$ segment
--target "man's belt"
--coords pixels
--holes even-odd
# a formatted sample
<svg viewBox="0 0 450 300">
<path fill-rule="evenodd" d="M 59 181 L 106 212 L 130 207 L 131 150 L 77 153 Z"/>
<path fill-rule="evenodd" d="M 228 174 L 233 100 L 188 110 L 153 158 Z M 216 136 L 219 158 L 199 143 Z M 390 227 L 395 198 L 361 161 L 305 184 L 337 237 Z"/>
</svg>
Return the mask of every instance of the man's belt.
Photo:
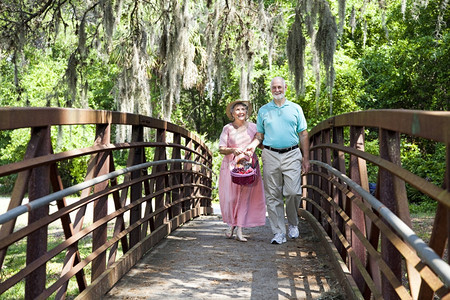
<svg viewBox="0 0 450 300">
<path fill-rule="evenodd" d="M 298 144 L 287 148 L 277 149 L 279 148 L 273 148 L 269 146 L 264 146 L 264 148 L 268 149 L 268 150 L 280 153 L 285 153 L 298 148 Z"/>
</svg>

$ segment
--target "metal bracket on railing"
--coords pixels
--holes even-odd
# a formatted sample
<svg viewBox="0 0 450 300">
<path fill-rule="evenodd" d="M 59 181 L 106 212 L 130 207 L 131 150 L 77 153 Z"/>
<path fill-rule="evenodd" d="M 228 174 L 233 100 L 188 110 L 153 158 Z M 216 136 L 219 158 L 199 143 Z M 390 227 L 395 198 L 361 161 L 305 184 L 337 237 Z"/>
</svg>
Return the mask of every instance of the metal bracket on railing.
<svg viewBox="0 0 450 300">
<path fill-rule="evenodd" d="M 422 239 L 416 235 L 414 231 L 397 216 L 376 198 L 363 188 L 340 171 L 327 164 L 320 161 L 310 160 L 310 163 L 325 168 L 343 181 L 371 205 L 371 207 L 377 211 L 386 221 L 404 240 L 408 241 L 410 245 L 427 264 L 439 275 L 446 286 L 450 288 L 450 266 L 430 247 Z"/>
<path fill-rule="evenodd" d="M 52 202 L 90 187 L 102 182 L 119 176 L 124 174 L 153 166 L 164 164 L 181 162 L 184 163 L 190 163 L 200 165 L 205 168 L 214 173 L 212 169 L 201 163 L 195 161 L 183 159 L 170 159 L 168 160 L 164 160 L 148 162 L 128 167 L 105 174 L 84 182 L 59 191 L 34 200 L 24 205 L 18 206 L 0 215 L 0 224 L 3 224 L 18 217 L 23 214 L 49 204 Z"/>
</svg>

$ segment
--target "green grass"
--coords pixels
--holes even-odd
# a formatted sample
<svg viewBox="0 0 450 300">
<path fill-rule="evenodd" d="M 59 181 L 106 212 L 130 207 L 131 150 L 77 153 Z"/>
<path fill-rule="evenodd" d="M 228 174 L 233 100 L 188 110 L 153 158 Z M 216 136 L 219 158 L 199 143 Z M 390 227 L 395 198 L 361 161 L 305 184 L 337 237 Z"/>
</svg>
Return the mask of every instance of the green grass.
<svg viewBox="0 0 450 300">
<path fill-rule="evenodd" d="M 416 203 L 412 203 L 409 205 L 410 213 L 416 215 L 427 215 L 434 214 L 437 208 L 437 202 L 432 200 L 428 200 L 426 201 L 422 201 L 422 202 L 418 204 Z"/>
</svg>

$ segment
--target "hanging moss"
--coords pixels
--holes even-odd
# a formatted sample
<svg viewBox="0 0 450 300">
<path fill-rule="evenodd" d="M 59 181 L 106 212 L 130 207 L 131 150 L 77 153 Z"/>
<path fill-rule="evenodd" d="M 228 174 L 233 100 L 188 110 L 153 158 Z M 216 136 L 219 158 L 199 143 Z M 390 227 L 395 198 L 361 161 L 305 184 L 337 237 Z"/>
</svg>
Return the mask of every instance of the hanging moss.
<svg viewBox="0 0 450 300">
<path fill-rule="evenodd" d="M 87 55 L 86 48 L 86 20 L 84 16 L 80 23 L 78 30 L 78 51 L 82 60 L 84 60 L 85 59 Z"/>
<path fill-rule="evenodd" d="M 175 0 L 165 3 L 162 1 L 161 3 L 165 17 L 161 20 L 163 29 L 160 41 L 160 47 L 159 51 L 161 56 L 162 65 L 161 74 L 162 87 L 161 94 L 162 104 L 161 108 L 162 118 L 166 120 L 170 120 L 173 105 L 179 102 L 181 90 L 183 88 L 188 89 L 194 87 L 198 80 L 199 73 L 197 66 L 194 62 L 195 58 L 195 47 L 191 41 L 192 33 L 197 27 L 196 20 L 194 19 L 190 9 L 195 9 L 195 5 L 191 8 L 192 2 L 185 1 L 181 4 Z"/>
<path fill-rule="evenodd" d="M 327 85 L 328 87 L 332 86 L 334 79 L 334 68 L 333 64 L 334 60 L 334 54 L 336 49 L 337 37 L 337 28 L 335 18 L 331 13 L 328 3 L 326 1 L 322 1 L 319 10 L 319 27 L 315 43 L 318 50 L 321 61 L 324 65 L 327 77 Z"/>
<path fill-rule="evenodd" d="M 114 18 L 113 5 L 113 1 L 104 1 L 102 2 L 103 10 L 103 25 L 105 33 L 106 41 L 107 45 L 109 46 L 111 42 L 114 29 L 114 24 L 115 22 Z"/>
<path fill-rule="evenodd" d="M 351 29 L 351 31 L 352 37 L 356 28 L 356 19 L 355 8 L 353 5 L 352 7 L 350 16 L 349 25 Z"/>
<path fill-rule="evenodd" d="M 448 0 L 442 0 L 442 1 L 439 7 L 439 13 L 437 21 L 436 20 L 435 38 L 438 40 L 442 39 L 441 29 L 444 28 L 445 28 L 446 24 L 443 17 L 448 5 Z"/>
<path fill-rule="evenodd" d="M 345 22 L 345 18 L 346 2 L 345 0 L 338 0 L 338 10 L 339 20 L 338 35 L 339 37 L 342 36 Z"/>
<path fill-rule="evenodd" d="M 70 57 L 68 63 L 67 69 L 66 70 L 65 75 L 67 82 L 68 87 L 68 91 L 66 94 L 66 103 L 67 107 L 73 107 L 76 98 L 77 92 L 77 78 L 78 80 L 77 72 L 77 68 L 79 61 L 78 56 L 77 58 L 77 53 L 73 53 Z"/>
<path fill-rule="evenodd" d="M 363 24 L 363 48 L 365 48 L 367 40 L 367 20 L 364 19 Z"/>
<path fill-rule="evenodd" d="M 147 52 L 147 33 L 143 30 L 135 32 L 135 36 L 131 39 L 132 43 L 131 52 L 126 54 L 126 56 L 122 62 L 123 66 L 123 70 L 119 75 L 115 89 L 114 97 L 119 111 L 152 116 L 152 108 L 150 102 L 151 97 L 150 92 L 150 88 L 148 78 L 148 70 L 150 61 Z M 131 128 L 123 126 L 117 126 L 116 139 L 118 142 L 131 141 Z"/>
<path fill-rule="evenodd" d="M 257 18 L 260 34 L 261 32 L 262 40 L 266 42 L 261 46 L 267 49 L 268 67 L 270 71 L 272 68 L 272 62 L 274 54 L 274 50 L 276 46 L 276 39 L 275 24 L 282 22 L 282 14 L 272 14 L 271 12 L 277 11 L 274 4 L 272 4 L 265 9 L 264 1 L 260 0 L 258 8 L 258 13 Z"/>
<path fill-rule="evenodd" d="M 289 32 L 287 43 L 287 52 L 289 68 L 294 77 L 294 84 L 297 94 L 303 93 L 305 45 L 306 43 L 303 33 L 304 26 L 311 40 L 312 69 L 315 77 L 316 91 L 316 110 L 318 114 L 318 104 L 320 93 L 320 63 L 322 63 L 326 74 L 326 84 L 329 90 L 330 106 L 330 114 L 332 114 L 332 90 L 335 78 L 334 63 L 334 54 L 336 47 L 338 31 L 335 18 L 332 14 L 327 1 L 323 0 L 311 2 L 312 0 L 300 1 L 296 11 L 295 19 Z"/>
<path fill-rule="evenodd" d="M 237 77 L 226 83 L 227 87 L 239 80 L 241 98 L 251 98 L 254 64 L 265 64 L 270 69 L 276 54 L 278 38 L 285 34 L 277 34 L 277 30 L 284 27 L 282 15 L 290 15 L 290 3 L 285 1 L 234 1 L 224 0 L 206 1 L 168 0 L 146 1 L 103 0 L 85 1 L 21 1 L 5 0 L 1 2 L 0 17 L 2 21 L 0 33 L 0 49 L 8 56 L 13 53 L 14 77 L 19 101 L 21 96 L 20 75 L 26 68 L 27 61 L 21 58 L 24 47 L 30 45 L 32 49 L 47 49 L 60 32 L 64 32 L 73 44 L 67 47 L 74 53 L 68 58 L 63 87 L 61 83 L 51 97 L 55 98 L 64 93 L 67 103 L 57 102 L 62 106 L 86 106 L 88 86 L 86 82 L 87 58 L 101 50 L 99 57 L 106 63 L 116 63 L 122 72 L 117 80 L 115 95 L 120 110 L 151 115 L 154 110 L 161 114 L 156 116 L 169 120 L 173 108 L 179 102 L 181 90 L 196 88 L 200 94 L 207 92 L 212 105 L 214 93 L 221 95 L 223 91 L 224 74 L 236 70 L 241 73 L 230 75 Z M 316 103 L 318 104 L 321 85 L 321 75 L 325 73 L 330 96 L 330 105 L 334 78 L 333 57 L 337 36 L 343 33 L 346 5 L 346 0 L 338 0 L 338 28 L 326 0 L 298 0 L 295 19 L 290 29 L 286 47 L 289 67 L 293 75 L 296 93 L 304 93 L 305 61 L 311 61 L 316 87 Z M 349 25 L 353 34 L 357 26 L 361 26 L 364 48 L 367 37 L 367 24 L 364 14 L 371 0 L 363 0 L 350 10 Z M 428 6 L 428 0 L 401 1 L 403 14 L 407 7 L 415 17 L 420 17 L 421 8 Z M 439 0 L 441 4 L 437 16 L 435 37 L 439 40 L 441 30 L 446 26 L 444 21 L 448 0 Z M 385 0 L 377 0 L 381 11 L 382 24 L 388 38 L 385 13 L 386 5 Z M 153 77 L 151 82 L 153 91 L 159 98 L 150 103 L 150 73 Z M 305 50 L 308 45 L 311 49 L 311 57 L 305 58 Z M 77 41 L 70 37 L 76 25 Z M 120 32 L 115 32 L 120 21 Z"/>
<path fill-rule="evenodd" d="M 212 13 L 208 16 L 205 32 L 206 39 L 205 40 L 206 79 L 206 90 L 209 100 L 212 101 L 213 94 L 215 89 L 221 90 L 220 89 L 220 80 L 216 80 L 220 64 L 216 62 L 220 61 L 220 49 L 218 45 L 220 45 L 219 41 L 222 37 L 225 26 L 220 21 L 222 15 L 227 21 L 227 14 L 223 12 L 223 6 L 221 5 L 221 1 L 216 1 L 214 5 L 214 9 Z M 219 83 L 218 85 L 215 83 Z"/>
<path fill-rule="evenodd" d="M 305 48 L 306 42 L 305 38 L 303 34 L 303 24 L 301 20 L 300 13 L 297 12 L 295 16 L 295 20 L 289 32 L 286 47 L 289 68 L 294 76 L 294 86 L 297 94 L 304 94 L 304 66 Z"/>
<path fill-rule="evenodd" d="M 252 91 L 252 84 L 253 68 L 255 53 L 260 52 L 264 49 L 273 49 L 274 45 L 274 21 L 276 18 L 269 14 L 265 8 L 263 1 L 246 1 L 239 2 L 219 0 L 215 2 L 214 10 L 209 14 L 207 25 L 205 32 L 206 40 L 206 91 L 211 102 L 214 93 L 221 93 L 222 80 L 221 69 L 228 69 L 230 59 L 234 61 L 236 67 L 240 72 L 239 81 L 240 93 L 240 97 L 244 99 L 249 99 Z M 268 50 L 270 53 L 268 58 L 271 64 L 271 54 L 274 50 Z"/>
<path fill-rule="evenodd" d="M 384 0 L 379 0 L 378 3 L 381 13 L 382 27 L 385 32 L 385 36 L 388 41 L 389 39 L 389 31 L 386 24 L 386 4 Z"/>
<path fill-rule="evenodd" d="M 419 20 L 421 8 L 426 8 L 428 5 L 428 0 L 414 0 L 412 1 L 411 12 L 412 16 L 414 20 Z"/>
</svg>

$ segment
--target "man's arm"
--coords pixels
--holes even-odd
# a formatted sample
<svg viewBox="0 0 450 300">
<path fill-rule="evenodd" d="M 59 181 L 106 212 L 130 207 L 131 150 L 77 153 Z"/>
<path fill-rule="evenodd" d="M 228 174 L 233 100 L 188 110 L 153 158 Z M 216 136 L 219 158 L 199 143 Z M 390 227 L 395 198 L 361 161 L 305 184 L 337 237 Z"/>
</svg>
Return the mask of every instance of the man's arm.
<svg viewBox="0 0 450 300">
<path fill-rule="evenodd" d="M 256 148 L 258 145 L 262 145 L 262 143 L 264 139 L 264 134 L 262 133 L 257 132 L 254 137 L 254 138 L 250 144 L 246 147 L 246 152 L 251 152 L 252 155 L 254 153 Z"/>
<path fill-rule="evenodd" d="M 309 142 L 309 138 L 307 130 L 306 130 L 299 132 L 300 146 L 303 155 L 302 164 L 302 173 L 306 173 L 310 171 L 309 152 L 310 145 Z"/>
</svg>

